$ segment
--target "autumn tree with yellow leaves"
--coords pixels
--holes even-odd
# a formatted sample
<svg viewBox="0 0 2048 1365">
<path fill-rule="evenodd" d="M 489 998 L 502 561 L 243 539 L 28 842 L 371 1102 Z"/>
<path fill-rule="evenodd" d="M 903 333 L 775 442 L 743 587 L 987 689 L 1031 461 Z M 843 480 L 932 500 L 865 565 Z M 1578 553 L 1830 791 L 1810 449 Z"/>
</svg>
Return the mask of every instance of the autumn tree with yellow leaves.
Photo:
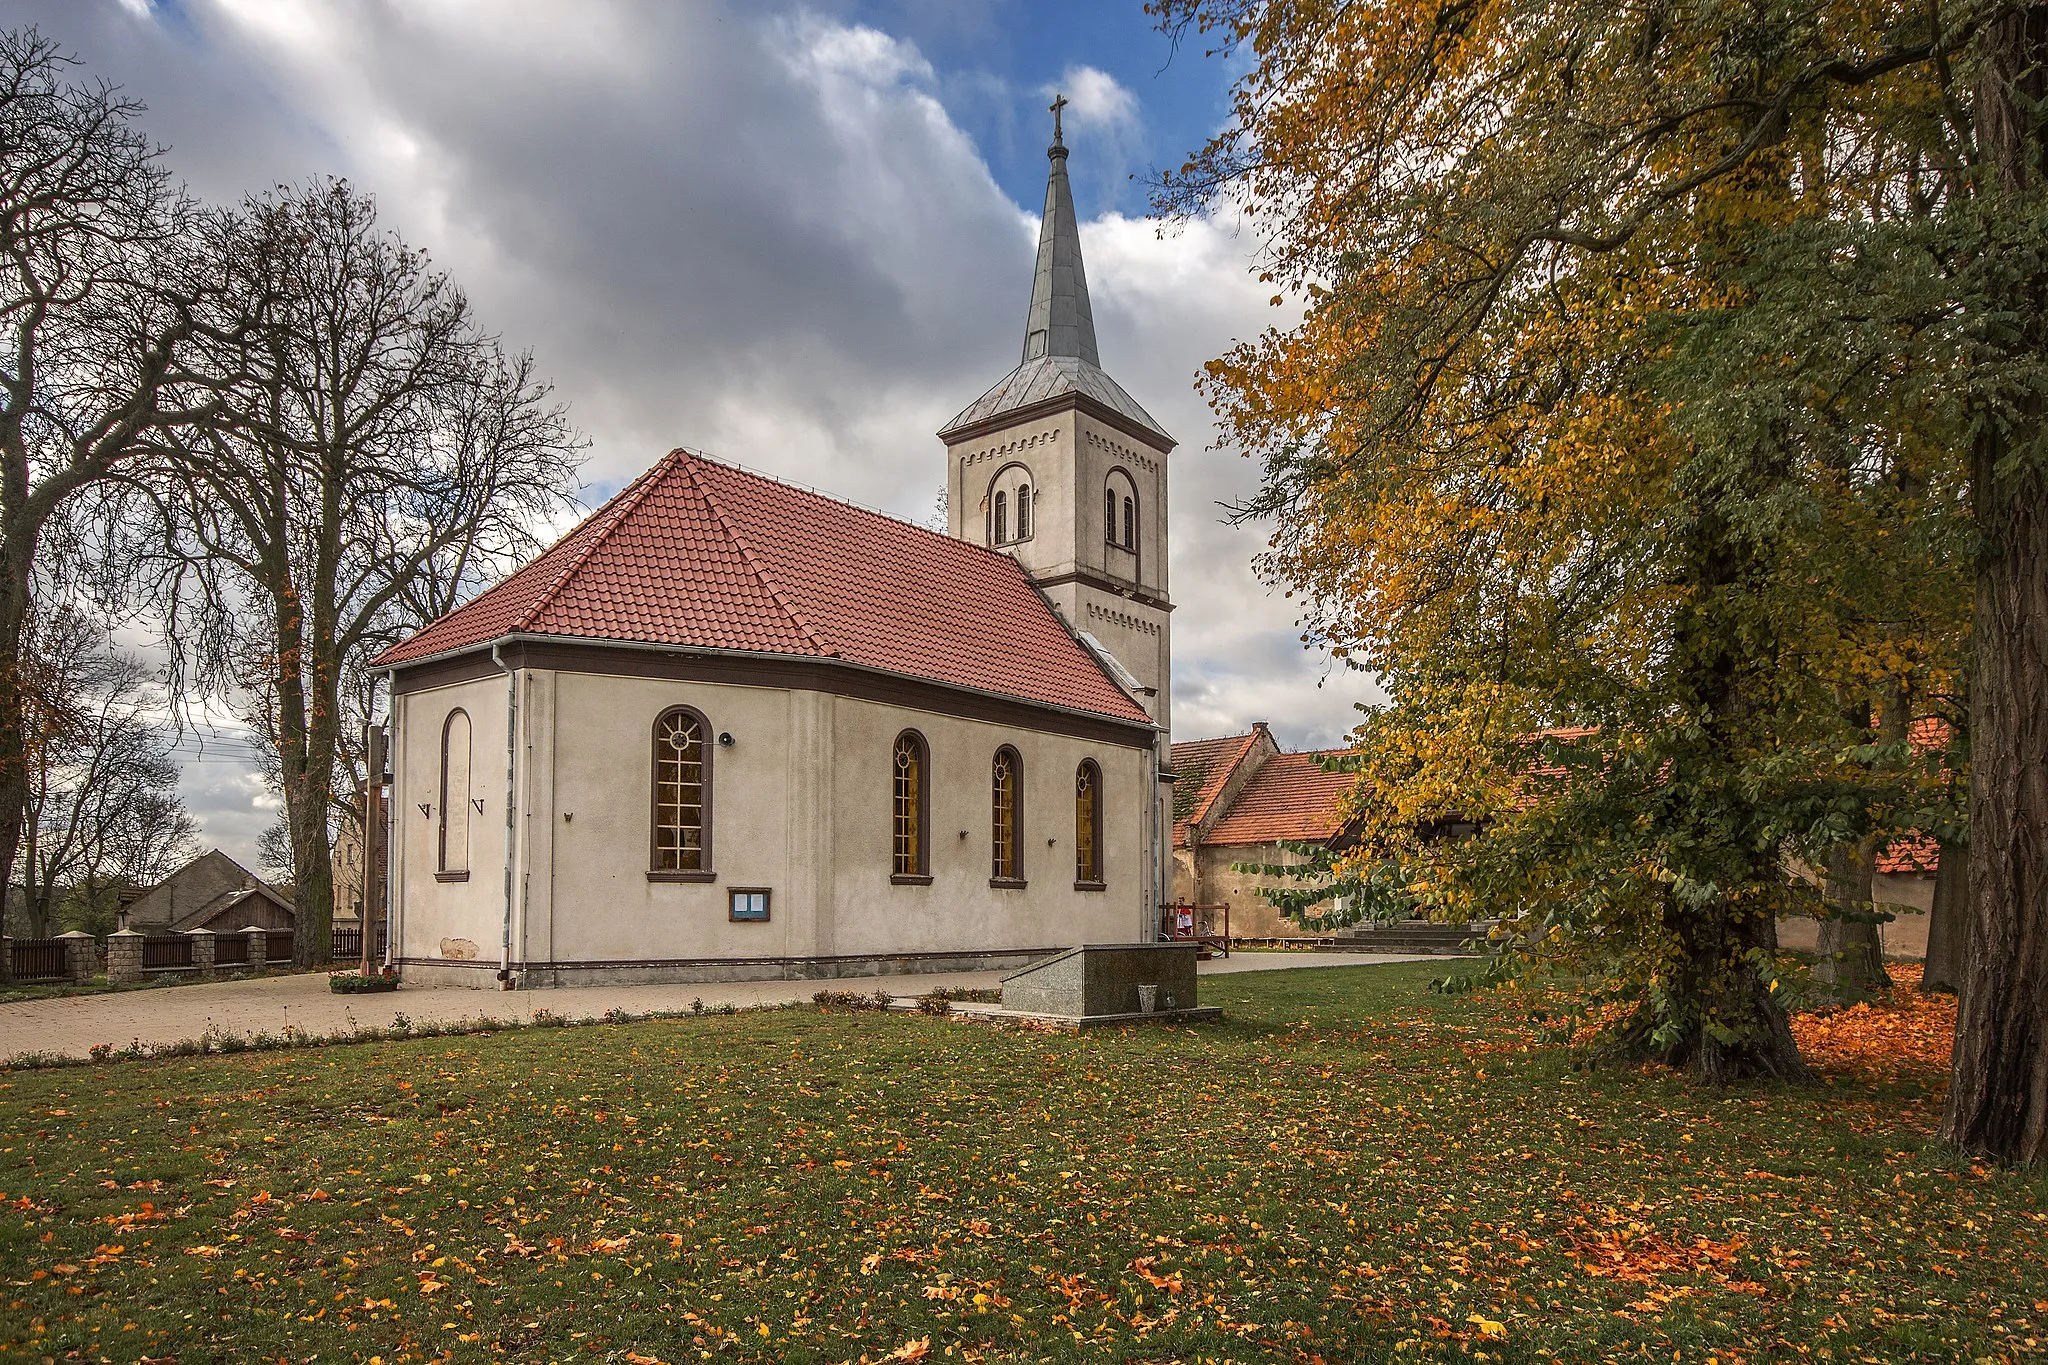
<svg viewBox="0 0 2048 1365">
<path fill-rule="evenodd" d="M 1276 301 L 1298 300 L 1303 315 L 1212 362 L 1205 383 L 1231 441 L 1265 463 L 1261 494 L 1243 510 L 1276 526 L 1265 570 L 1303 599 L 1308 637 L 1380 679 L 1389 697 L 1360 726 L 1362 857 L 1399 866 L 1411 891 L 1445 912 L 1501 914 L 1535 958 L 1608 983 L 1621 1009 L 1611 1044 L 1716 1079 L 1807 1076 L 1776 996 L 1771 949 L 1777 914 L 1821 896 L 1784 875 L 1787 854 L 1828 871 L 1837 903 L 1885 838 L 1927 815 L 1936 785 L 1902 742 L 1908 718 L 1945 717 L 1971 775 L 1971 965 L 1948 1132 L 1967 1148 L 2028 1161 L 2048 1143 L 2048 777 L 2048 466 L 2038 414 L 2048 387 L 2048 223 L 2037 100 L 2048 12 L 1997 4 L 1536 3 L 1523 0 L 1155 0 L 1164 28 L 1243 61 L 1231 124 L 1159 189 L 1169 214 L 1234 202 L 1259 232 Z M 1425 837 L 1453 818 L 1484 826 L 1469 840 Z"/>
</svg>

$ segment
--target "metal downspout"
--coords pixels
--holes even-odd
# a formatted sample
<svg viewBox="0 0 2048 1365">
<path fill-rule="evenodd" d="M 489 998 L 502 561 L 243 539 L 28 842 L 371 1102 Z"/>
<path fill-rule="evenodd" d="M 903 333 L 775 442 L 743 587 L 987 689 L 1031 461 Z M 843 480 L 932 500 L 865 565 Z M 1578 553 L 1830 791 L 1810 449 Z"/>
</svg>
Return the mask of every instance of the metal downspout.
<svg viewBox="0 0 2048 1365">
<path fill-rule="evenodd" d="M 508 685 L 507 762 L 507 788 L 505 797 L 504 902 L 501 942 L 501 965 L 498 975 L 502 990 L 514 990 L 510 965 L 515 884 L 514 871 L 516 833 L 516 808 L 515 793 L 518 711 L 517 675 L 515 670 L 502 659 L 501 642 L 492 644 L 492 662 L 506 673 Z"/>
<path fill-rule="evenodd" d="M 383 964 L 387 969 L 392 965 L 394 948 L 399 939 L 397 884 L 401 860 L 397 857 L 400 752 L 397 747 L 399 732 L 394 669 L 386 669 L 387 705 L 387 735 L 385 743 L 385 762 L 391 774 L 390 794 L 385 803 L 385 827 L 383 848 L 384 934 Z M 372 869 L 365 867 L 366 878 Z M 370 932 L 367 922 L 363 932 Z"/>
</svg>

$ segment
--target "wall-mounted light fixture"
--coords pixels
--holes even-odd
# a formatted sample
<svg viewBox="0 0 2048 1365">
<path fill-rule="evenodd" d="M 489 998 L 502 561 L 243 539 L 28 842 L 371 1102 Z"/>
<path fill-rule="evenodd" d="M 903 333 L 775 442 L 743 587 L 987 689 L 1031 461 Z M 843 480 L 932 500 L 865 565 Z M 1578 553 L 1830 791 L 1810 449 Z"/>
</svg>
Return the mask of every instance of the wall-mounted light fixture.
<svg viewBox="0 0 2048 1365">
<path fill-rule="evenodd" d="M 729 732 L 720 732 L 718 736 L 718 743 L 721 748 L 730 748 L 734 746 L 735 741 L 733 735 Z"/>
<path fill-rule="evenodd" d="M 564 819 L 565 823 L 569 823 L 573 821 L 573 812 L 564 811 Z"/>
</svg>

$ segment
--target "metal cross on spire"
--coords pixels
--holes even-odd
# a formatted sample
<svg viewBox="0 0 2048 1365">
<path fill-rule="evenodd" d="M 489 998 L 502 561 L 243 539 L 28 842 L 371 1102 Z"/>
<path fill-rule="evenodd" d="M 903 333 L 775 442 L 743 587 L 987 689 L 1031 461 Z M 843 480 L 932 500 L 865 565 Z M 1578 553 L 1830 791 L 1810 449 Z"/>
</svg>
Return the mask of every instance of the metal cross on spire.
<svg viewBox="0 0 2048 1365">
<path fill-rule="evenodd" d="M 1054 114 L 1055 124 L 1053 142 L 1054 146 L 1062 146 L 1062 112 L 1069 102 L 1063 93 L 1056 92 L 1056 97 L 1049 107 L 1050 111 Z"/>
</svg>

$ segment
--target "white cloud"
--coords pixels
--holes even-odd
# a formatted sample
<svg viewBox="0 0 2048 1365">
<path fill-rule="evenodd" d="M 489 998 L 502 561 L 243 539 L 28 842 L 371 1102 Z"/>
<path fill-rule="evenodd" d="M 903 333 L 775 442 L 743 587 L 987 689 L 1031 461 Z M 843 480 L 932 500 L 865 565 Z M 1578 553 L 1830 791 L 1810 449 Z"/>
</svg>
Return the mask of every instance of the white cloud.
<svg viewBox="0 0 2048 1365">
<path fill-rule="evenodd" d="M 1064 115 L 1075 127 L 1123 132 L 1134 130 L 1138 123 L 1139 103 L 1137 97 L 1110 74 L 1091 65 L 1067 66 L 1056 85 L 1044 87 L 1043 92 L 1049 98 L 1062 93 L 1069 102 Z"/>
</svg>

